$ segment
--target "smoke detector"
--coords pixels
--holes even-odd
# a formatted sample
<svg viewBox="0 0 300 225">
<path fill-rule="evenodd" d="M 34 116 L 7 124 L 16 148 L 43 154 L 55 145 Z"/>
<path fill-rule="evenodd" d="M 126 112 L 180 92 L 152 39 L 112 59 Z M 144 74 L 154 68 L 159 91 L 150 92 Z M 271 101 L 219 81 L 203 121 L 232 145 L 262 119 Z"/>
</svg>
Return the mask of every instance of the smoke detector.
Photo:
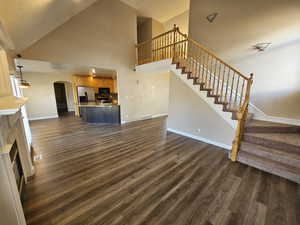
<svg viewBox="0 0 300 225">
<path fill-rule="evenodd" d="M 218 13 L 216 12 L 211 14 L 210 14 L 205 18 L 211 23 L 213 23 L 216 18 L 218 15 Z"/>
<path fill-rule="evenodd" d="M 265 51 L 269 46 L 270 48 L 271 43 L 269 42 L 265 42 L 267 43 L 258 43 L 252 46 L 254 50 L 256 50 L 260 52 Z"/>
</svg>

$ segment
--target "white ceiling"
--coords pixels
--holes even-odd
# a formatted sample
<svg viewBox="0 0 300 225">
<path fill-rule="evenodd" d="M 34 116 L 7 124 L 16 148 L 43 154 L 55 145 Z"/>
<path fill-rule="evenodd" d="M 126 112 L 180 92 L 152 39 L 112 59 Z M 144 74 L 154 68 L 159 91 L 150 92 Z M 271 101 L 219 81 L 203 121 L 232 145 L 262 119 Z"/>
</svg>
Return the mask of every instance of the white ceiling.
<svg viewBox="0 0 300 225">
<path fill-rule="evenodd" d="M 160 22 L 163 23 L 176 16 L 188 10 L 189 6 L 190 0 L 120 0 L 129 5 L 137 10 L 140 16 L 151 17 Z"/>
<path fill-rule="evenodd" d="M 68 64 L 55 63 L 43 61 L 34 60 L 22 59 L 18 58 L 20 59 L 16 59 L 16 65 L 22 65 L 23 67 L 23 72 L 43 73 L 47 74 L 48 73 L 59 73 L 75 75 L 91 75 L 92 73 L 92 69 L 95 69 L 95 74 L 96 76 L 107 77 L 113 77 L 116 75 L 116 71 L 100 68 L 89 66 L 76 65 Z"/>
<path fill-rule="evenodd" d="M 72 17 L 98 0 L 0 0 L 0 20 L 8 32 L 15 46 L 17 52 L 20 52 L 31 45 L 38 40 L 49 33 Z"/>
</svg>

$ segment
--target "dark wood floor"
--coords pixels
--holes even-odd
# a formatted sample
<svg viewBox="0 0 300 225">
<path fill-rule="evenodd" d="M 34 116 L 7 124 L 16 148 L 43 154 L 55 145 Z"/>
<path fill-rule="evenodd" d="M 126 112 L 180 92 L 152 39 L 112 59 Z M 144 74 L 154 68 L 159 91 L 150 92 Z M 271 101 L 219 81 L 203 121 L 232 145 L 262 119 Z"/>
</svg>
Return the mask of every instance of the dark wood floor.
<svg viewBox="0 0 300 225">
<path fill-rule="evenodd" d="M 178 225 L 193 224 L 202 225 L 300 225 L 299 191 L 296 184 L 278 177 L 238 163 L 232 163 L 228 160 L 226 151 L 216 147 L 174 134 L 165 132 L 165 119 L 155 119 L 130 123 L 121 126 L 117 125 L 97 125 L 87 124 L 74 117 L 64 117 L 57 119 L 31 122 L 33 135 L 34 147 L 37 154 L 42 154 L 43 159 L 36 163 L 37 174 L 34 180 L 26 186 L 24 206 L 27 222 L 31 225 L 61 225 L 65 224 L 74 225 L 98 225 L 102 224 L 113 225 L 163 225 L 167 224 Z"/>
</svg>

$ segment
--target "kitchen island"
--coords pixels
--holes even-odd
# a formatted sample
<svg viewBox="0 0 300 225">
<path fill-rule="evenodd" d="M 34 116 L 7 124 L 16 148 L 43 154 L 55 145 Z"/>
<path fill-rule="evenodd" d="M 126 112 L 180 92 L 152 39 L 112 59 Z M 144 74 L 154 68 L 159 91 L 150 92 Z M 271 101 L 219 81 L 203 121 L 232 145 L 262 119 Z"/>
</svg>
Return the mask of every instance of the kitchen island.
<svg viewBox="0 0 300 225">
<path fill-rule="evenodd" d="M 107 103 L 87 102 L 89 103 L 80 103 L 79 106 L 80 115 L 83 121 L 85 121 L 89 123 L 103 123 L 116 124 L 120 124 L 120 105 L 117 104 Z"/>
</svg>

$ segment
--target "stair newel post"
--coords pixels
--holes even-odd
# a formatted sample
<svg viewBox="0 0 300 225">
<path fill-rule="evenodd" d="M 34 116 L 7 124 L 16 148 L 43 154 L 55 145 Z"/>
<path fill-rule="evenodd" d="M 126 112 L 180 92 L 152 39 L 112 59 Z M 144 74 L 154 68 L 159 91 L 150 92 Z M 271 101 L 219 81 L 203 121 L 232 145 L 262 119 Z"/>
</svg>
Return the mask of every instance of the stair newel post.
<svg viewBox="0 0 300 225">
<path fill-rule="evenodd" d="M 178 28 L 177 27 L 175 23 L 174 26 L 173 31 L 174 29 L 173 34 L 173 60 L 177 61 L 175 60 L 177 60 L 176 55 L 176 33 Z"/>
<path fill-rule="evenodd" d="M 237 125 L 235 138 L 232 145 L 231 158 L 231 160 L 235 162 L 237 159 L 239 149 L 240 145 L 244 132 L 245 124 L 247 119 L 249 102 L 250 94 L 251 87 L 253 82 L 253 75 L 251 72 L 250 77 L 247 81 L 247 85 L 245 98 L 244 103 L 237 113 L 238 125 Z"/>
</svg>

